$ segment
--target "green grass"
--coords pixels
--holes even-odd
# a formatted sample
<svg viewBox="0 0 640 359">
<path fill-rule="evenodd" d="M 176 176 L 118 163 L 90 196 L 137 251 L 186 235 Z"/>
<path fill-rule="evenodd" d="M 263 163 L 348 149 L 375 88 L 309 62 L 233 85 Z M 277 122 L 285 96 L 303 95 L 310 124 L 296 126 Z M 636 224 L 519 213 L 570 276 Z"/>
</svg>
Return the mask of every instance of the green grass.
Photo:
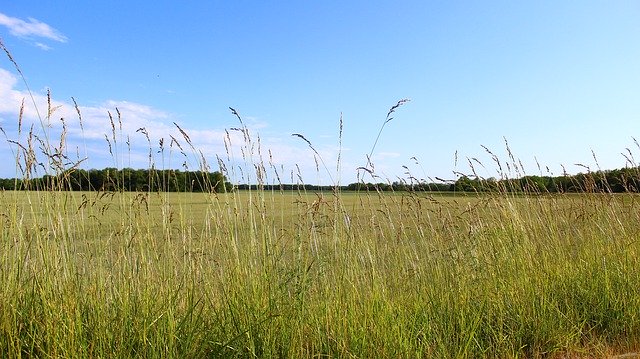
<svg viewBox="0 0 640 359">
<path fill-rule="evenodd" d="M 634 195 L 475 196 L 431 196 L 419 193 L 322 195 L 255 191 L 225 194 L 89 193 L 59 192 L 2 192 L 3 222 L 0 264 L 1 271 L 0 352 L 3 356 L 100 357 L 323 357 L 539 357 L 562 354 L 603 356 L 637 347 L 640 329 L 640 270 L 638 266 L 639 205 Z"/>
<path fill-rule="evenodd" d="M 574 194 L 509 193 L 502 189 L 480 195 L 417 193 L 332 193 L 253 191 L 213 194 L 104 191 L 68 192 L 63 181 L 45 191 L 0 191 L 0 357 L 93 358 L 162 358 L 245 357 L 469 358 L 604 357 L 640 349 L 640 196 L 629 194 L 590 193 Z M 22 118 L 18 119 L 17 139 L 7 138 L 16 156 L 16 168 L 23 178 L 35 178 L 43 167 L 65 179 L 87 159 L 69 155 L 82 151 L 66 149 L 67 119 L 52 127 L 54 109 L 48 108 L 40 130 L 21 131 Z M 226 159 L 217 158 L 221 172 L 238 183 L 280 183 L 276 167 L 246 127 L 237 111 L 231 108 L 243 135 L 241 158 L 233 156 L 230 135 L 225 136 Z M 164 163 L 177 163 L 208 170 L 206 159 L 192 144 L 187 134 L 176 125 L 179 133 L 153 147 L 146 129 L 138 130 L 149 140 L 150 168 L 164 168 Z M 104 137 L 116 164 L 128 163 L 129 150 L 118 110 L 116 120 L 109 114 L 112 132 Z M 382 132 L 404 100 L 390 108 L 361 173 L 377 179 L 371 157 Z M 523 172 L 507 146 L 509 171 Z M 295 134 L 318 158 L 319 154 L 304 136 Z M 323 158 L 316 159 L 317 168 L 330 172 Z M 4 45 L 0 44 L 20 74 L 22 73 Z M 338 148 L 343 139 L 341 118 Z M 503 163 L 493 155 L 497 168 Z M 162 157 L 157 165 L 152 154 Z"/>
</svg>

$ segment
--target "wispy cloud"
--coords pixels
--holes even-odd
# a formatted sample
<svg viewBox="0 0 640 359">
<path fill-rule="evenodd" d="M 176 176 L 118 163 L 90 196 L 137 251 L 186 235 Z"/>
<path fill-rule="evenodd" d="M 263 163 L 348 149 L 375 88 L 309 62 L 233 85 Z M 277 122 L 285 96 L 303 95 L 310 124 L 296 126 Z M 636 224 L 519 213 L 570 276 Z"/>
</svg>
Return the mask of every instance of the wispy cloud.
<svg viewBox="0 0 640 359">
<path fill-rule="evenodd" d="M 52 49 L 51 47 L 45 44 L 38 42 L 37 42 L 33 44 L 35 45 L 35 46 L 45 51 L 48 51 Z"/>
<path fill-rule="evenodd" d="M 68 38 L 60 32 L 49 25 L 33 18 L 28 18 L 25 20 L 8 16 L 0 12 L 0 24 L 6 27 L 12 35 L 22 38 L 30 39 L 37 38 L 44 38 L 58 42 L 67 42 Z M 35 45 L 46 50 L 50 49 L 50 47 L 40 42 L 36 42 Z"/>
<path fill-rule="evenodd" d="M 263 137 L 258 140 L 258 129 L 267 124 L 255 118 L 247 117 L 246 122 L 251 134 L 252 144 L 246 145 L 242 132 L 222 128 L 204 129 L 194 129 L 179 123 L 176 115 L 147 105 L 126 101 L 108 100 L 92 106 L 85 106 L 79 103 L 80 121 L 73 102 L 55 98 L 47 99 L 47 95 L 39 92 L 32 95 L 17 87 L 17 76 L 0 67 L 0 127 L 9 140 L 24 143 L 28 132 L 33 130 L 35 134 L 50 141 L 57 147 L 60 137 L 66 130 L 65 141 L 69 156 L 78 160 L 87 157 L 82 166 L 87 168 L 122 167 L 147 168 L 152 161 L 157 168 L 180 168 L 186 165 L 191 169 L 198 168 L 203 155 L 215 171 L 218 157 L 226 163 L 232 181 L 256 180 L 246 173 L 253 169 L 254 163 L 246 162 L 250 156 L 257 163 L 264 161 L 266 169 L 266 181 L 273 182 L 276 169 L 284 182 L 295 180 L 293 173 L 302 172 L 302 177 L 317 181 L 319 176 L 325 177 L 324 171 L 317 175 L 314 154 L 304 144 L 291 140 L 288 135 Z M 4 134 L 0 134 L 0 158 L 11 157 L 10 150 L 17 151 L 15 143 L 3 141 Z M 332 169 L 331 159 L 336 157 L 336 148 L 320 146 L 318 151 Z M 0 178 L 13 176 L 6 169 L 0 169 Z M 188 136 L 191 146 L 174 123 L 178 123 Z M 45 118 L 49 101 L 53 111 L 49 119 Z M 229 115 L 229 127 L 235 126 L 234 118 Z M 18 113 L 24 100 L 22 118 Z M 245 171 L 237 171 L 242 166 Z"/>
</svg>

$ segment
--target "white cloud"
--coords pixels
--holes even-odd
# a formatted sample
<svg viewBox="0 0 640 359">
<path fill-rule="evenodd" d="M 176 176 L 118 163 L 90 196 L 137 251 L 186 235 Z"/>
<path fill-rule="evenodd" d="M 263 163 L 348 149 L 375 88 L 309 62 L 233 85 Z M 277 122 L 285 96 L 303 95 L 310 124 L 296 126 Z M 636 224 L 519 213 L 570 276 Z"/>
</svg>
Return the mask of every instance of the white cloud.
<svg viewBox="0 0 640 359">
<path fill-rule="evenodd" d="M 0 125 L 7 134 L 8 139 L 24 144 L 32 125 L 35 134 L 43 138 L 47 137 L 53 146 L 57 148 L 62 132 L 62 117 L 66 128 L 66 148 L 71 161 L 89 157 L 82 164 L 83 168 L 125 167 L 149 168 L 149 153 L 155 168 L 174 168 L 183 169 L 184 162 L 190 170 L 201 168 L 201 154 L 213 171 L 218 169 L 217 157 L 223 161 L 232 183 L 256 182 L 256 166 L 263 165 L 266 171 L 266 183 L 277 183 L 276 170 L 283 183 L 298 182 L 298 171 L 305 183 L 331 184 L 330 176 L 334 180 L 343 177 L 336 173 L 336 163 L 340 149 L 335 145 L 314 141 L 314 146 L 325 163 L 326 169 L 320 159 L 304 142 L 286 133 L 275 133 L 261 134 L 258 130 L 267 127 L 268 123 L 249 116 L 244 121 L 249 131 L 251 143 L 247 144 L 241 131 L 222 128 L 194 129 L 178 120 L 176 115 L 144 104 L 118 100 L 108 100 L 96 105 L 86 106 L 79 102 L 82 126 L 73 102 L 55 99 L 55 90 L 50 101 L 53 111 L 48 122 L 47 117 L 48 99 L 45 91 L 29 93 L 19 88 L 18 76 L 0 67 Z M 364 158 L 347 160 L 348 148 L 342 148 L 342 167 L 351 178 L 359 161 L 364 163 Z M 12 156 L 10 149 L 16 150 L 16 145 L 5 141 L 0 138 L 0 158 L 8 158 Z M 24 100 L 24 106 L 20 135 L 18 131 L 19 109 Z M 398 157 L 393 152 L 374 155 L 377 159 Z M 0 178 L 15 176 L 0 166 Z M 230 127 L 239 127 L 233 116 L 229 114 Z M 107 138 L 111 145 L 113 154 L 109 153 Z M 164 153 L 160 148 L 160 139 L 163 139 Z M 187 142 L 180 129 L 184 131 L 191 144 Z M 181 145 L 182 151 L 174 141 L 172 137 Z M 116 143 L 113 142 L 115 128 Z M 109 113 L 113 121 L 112 129 Z M 141 129 L 149 135 L 148 139 Z"/>
<path fill-rule="evenodd" d="M 283 182 L 291 181 L 291 173 L 301 169 L 303 179 L 317 183 L 319 176 L 327 177 L 320 163 L 320 175 L 316 172 L 314 154 L 305 144 L 292 138 L 288 134 L 260 137 L 260 149 L 258 149 L 258 130 L 267 124 L 254 118 L 247 119 L 251 142 L 250 146 L 246 144 L 242 132 L 224 128 L 210 129 L 194 129 L 178 122 L 172 114 L 147 105 L 126 101 L 108 100 L 93 106 L 85 106 L 79 103 L 82 126 L 73 102 L 56 100 L 54 92 L 50 101 L 53 110 L 49 121 L 47 117 L 48 100 L 46 93 L 33 92 L 33 101 L 30 94 L 17 88 L 18 76 L 0 67 L 0 124 L 10 140 L 25 144 L 28 133 L 33 125 L 34 133 L 43 139 L 47 138 L 53 147 L 57 147 L 62 133 L 63 117 L 66 128 L 66 148 L 71 161 L 89 157 L 82 163 L 83 168 L 125 167 L 144 168 L 149 167 L 149 152 L 156 168 L 182 168 L 185 161 L 190 170 L 201 168 L 201 153 L 212 170 L 218 170 L 217 158 L 222 159 L 235 183 L 248 179 L 255 181 L 255 164 L 263 163 L 267 172 L 267 181 L 273 182 L 275 177 L 272 166 L 276 167 Z M 318 150 L 332 173 L 335 168 L 336 149 L 319 145 Z M 0 158 L 10 157 L 10 147 L 15 151 L 17 145 L 4 142 L 0 146 Z M 24 99 L 24 108 L 20 133 L 18 133 L 18 121 L 20 106 Z M 174 123 L 178 123 L 190 141 L 191 146 Z M 0 178 L 12 176 L 15 174 L 1 172 Z M 160 139 L 163 139 L 164 153 L 160 148 Z M 182 150 L 173 142 L 172 137 L 180 144 Z M 325 185 L 331 182 L 327 179 L 321 180 Z M 148 141 L 143 132 L 141 128 L 149 135 Z M 110 113 L 113 121 L 113 128 L 109 117 Z M 112 146 L 110 155 L 108 140 Z M 231 114 L 229 120 L 233 123 Z"/>
<path fill-rule="evenodd" d="M 45 51 L 48 51 L 52 49 L 51 47 L 45 44 L 38 42 L 37 42 L 33 44 L 35 45 L 35 46 Z"/>
<path fill-rule="evenodd" d="M 7 99 L 7 97 L 12 95 L 13 88 L 17 82 L 17 78 L 10 72 L 0 68 L 0 98 Z M 10 99 L 10 103 L 4 101 L 0 102 L 0 112 L 7 112 L 10 108 L 13 102 Z"/>
<path fill-rule="evenodd" d="M 253 129 L 260 129 L 267 128 L 268 126 L 269 125 L 265 122 L 261 120 L 256 117 L 250 116 L 244 116 L 243 119 L 247 126 Z"/>
<path fill-rule="evenodd" d="M 12 35 L 23 38 L 44 38 L 63 43 L 67 41 L 67 37 L 49 25 L 33 18 L 28 18 L 27 21 L 0 13 L 0 25 L 7 27 Z M 40 43 L 35 43 L 37 47 L 48 49 L 48 46 Z"/>
</svg>

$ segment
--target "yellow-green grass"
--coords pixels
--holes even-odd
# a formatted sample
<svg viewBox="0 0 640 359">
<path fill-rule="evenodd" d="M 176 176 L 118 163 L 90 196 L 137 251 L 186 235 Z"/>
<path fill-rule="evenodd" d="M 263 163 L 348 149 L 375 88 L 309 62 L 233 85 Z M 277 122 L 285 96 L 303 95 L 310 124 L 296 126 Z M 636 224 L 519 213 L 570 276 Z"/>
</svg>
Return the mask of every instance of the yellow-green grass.
<svg viewBox="0 0 640 359">
<path fill-rule="evenodd" d="M 52 176 L 49 181 L 20 184 L 49 191 L 0 191 L 0 357 L 101 358 L 161 357 L 192 358 L 215 357 L 438 357 L 605 357 L 639 348 L 640 344 L 640 270 L 639 261 L 640 207 L 637 195 L 509 193 L 501 185 L 484 194 L 379 193 L 246 191 L 220 194 L 121 192 L 116 178 L 109 178 L 116 191 L 66 192 L 87 158 L 74 158 L 66 144 L 68 119 L 58 120 L 49 94 L 46 117 L 40 118 L 40 132 L 22 128 L 22 110 L 14 139 L 2 131 L 15 153 L 15 166 L 22 179 L 38 177 L 40 169 Z M 226 161 L 217 156 L 219 170 L 235 182 L 265 184 L 280 180 L 277 168 L 235 109 L 230 110 L 241 126 L 230 130 L 242 133 L 241 151 L 233 151 L 231 133 L 225 134 Z M 153 146 L 146 128 L 137 130 L 149 143 L 149 169 L 165 168 L 165 163 L 184 163 L 185 167 L 210 171 L 206 157 L 194 147 L 187 133 L 176 124 L 180 136 L 159 140 L 159 149 Z M 123 133 L 119 110 L 108 114 L 111 133 L 104 136 L 115 164 L 126 164 L 131 151 L 128 134 Z M 487 149 L 503 178 L 522 175 L 523 170 L 506 143 L 509 161 L 505 164 Z M 383 129 L 406 99 L 391 107 L 360 173 L 379 180 L 371 160 Z M 301 133 L 293 136 L 309 145 L 318 167 L 334 178 L 321 155 Z M 0 45 L 21 74 L 7 47 Z M 81 110 L 74 102 L 82 130 Z M 342 118 L 337 143 L 342 144 Z"/>
<path fill-rule="evenodd" d="M 104 357 L 482 357 L 605 356 L 637 348 L 640 335 L 640 271 L 638 264 L 640 209 L 637 196 L 600 194 L 515 196 L 499 193 L 479 195 L 431 195 L 427 193 L 322 193 L 249 191 L 223 194 L 31 191 L 1 193 L 0 197 L 3 226 L 0 247 L 0 352 L 1 356 Z"/>
</svg>

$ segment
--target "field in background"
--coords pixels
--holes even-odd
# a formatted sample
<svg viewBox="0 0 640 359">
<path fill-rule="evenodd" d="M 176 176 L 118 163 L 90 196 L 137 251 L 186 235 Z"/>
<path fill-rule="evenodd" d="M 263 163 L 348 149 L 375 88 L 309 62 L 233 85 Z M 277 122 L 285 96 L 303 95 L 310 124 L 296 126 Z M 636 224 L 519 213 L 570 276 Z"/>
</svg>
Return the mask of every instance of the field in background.
<svg viewBox="0 0 640 359">
<path fill-rule="evenodd" d="M 14 191 L 0 193 L 2 228 L 0 246 L 0 353 L 10 356 L 100 357 L 323 357 L 481 357 L 604 356 L 637 348 L 640 331 L 640 271 L 638 264 L 640 224 L 640 197 L 633 195 L 588 194 L 578 195 L 432 195 L 425 193 L 314 193 L 247 191 L 225 194 Z"/>
</svg>

